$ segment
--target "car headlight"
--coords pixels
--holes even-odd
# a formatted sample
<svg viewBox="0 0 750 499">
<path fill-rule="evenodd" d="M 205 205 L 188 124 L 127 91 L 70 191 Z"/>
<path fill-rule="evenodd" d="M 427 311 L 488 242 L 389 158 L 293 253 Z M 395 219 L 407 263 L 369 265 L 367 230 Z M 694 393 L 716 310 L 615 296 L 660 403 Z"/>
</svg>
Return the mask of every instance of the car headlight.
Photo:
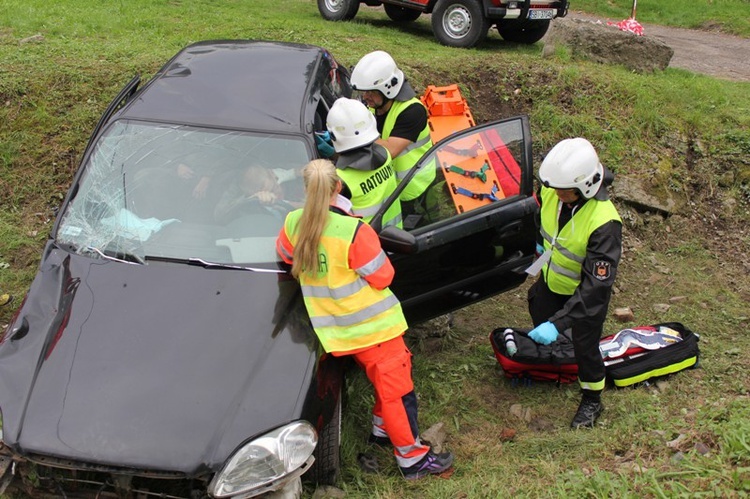
<svg viewBox="0 0 750 499">
<path fill-rule="evenodd" d="M 312 463 L 312 455 L 317 443 L 317 434 L 313 426 L 304 421 L 297 421 L 276 429 L 242 446 L 231 458 L 209 484 L 209 493 L 216 498 L 232 497 L 240 495 L 250 498 L 249 492 L 265 492 L 265 487 L 281 479 L 300 475 L 305 469 L 299 470 L 303 465 Z"/>
</svg>

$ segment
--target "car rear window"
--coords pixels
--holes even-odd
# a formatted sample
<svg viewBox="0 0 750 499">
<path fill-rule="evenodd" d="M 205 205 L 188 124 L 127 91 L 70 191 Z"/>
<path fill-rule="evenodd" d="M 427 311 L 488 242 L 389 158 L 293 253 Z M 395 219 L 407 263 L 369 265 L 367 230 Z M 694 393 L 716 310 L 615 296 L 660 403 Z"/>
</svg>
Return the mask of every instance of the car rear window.
<svg viewBox="0 0 750 499">
<path fill-rule="evenodd" d="M 181 259 L 198 258 L 212 262 L 232 264 L 274 263 L 279 261 L 274 249 L 274 241 L 286 214 L 303 203 L 303 185 L 298 171 L 311 159 L 304 137 L 288 135 L 263 134 L 127 121 L 114 122 L 99 140 L 84 164 L 75 197 L 66 206 L 56 237 L 58 242 L 72 246 L 78 253 L 109 256 L 131 261 L 148 262 L 149 257 Z"/>
</svg>

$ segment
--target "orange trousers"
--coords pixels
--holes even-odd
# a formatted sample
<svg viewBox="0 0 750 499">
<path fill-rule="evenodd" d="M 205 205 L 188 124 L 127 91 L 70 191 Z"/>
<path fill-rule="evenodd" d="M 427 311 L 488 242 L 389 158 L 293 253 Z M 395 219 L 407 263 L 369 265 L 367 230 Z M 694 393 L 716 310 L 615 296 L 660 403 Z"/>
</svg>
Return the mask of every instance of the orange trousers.
<svg viewBox="0 0 750 499">
<path fill-rule="evenodd" d="M 412 368 L 411 359 L 412 355 L 401 336 L 352 355 L 355 361 L 362 368 L 373 385 L 375 393 L 375 404 L 373 410 L 373 422 L 389 437 L 394 448 L 394 454 L 400 467 L 408 467 L 419 461 L 430 448 L 419 442 L 417 420 L 417 402 L 411 374 Z"/>
</svg>

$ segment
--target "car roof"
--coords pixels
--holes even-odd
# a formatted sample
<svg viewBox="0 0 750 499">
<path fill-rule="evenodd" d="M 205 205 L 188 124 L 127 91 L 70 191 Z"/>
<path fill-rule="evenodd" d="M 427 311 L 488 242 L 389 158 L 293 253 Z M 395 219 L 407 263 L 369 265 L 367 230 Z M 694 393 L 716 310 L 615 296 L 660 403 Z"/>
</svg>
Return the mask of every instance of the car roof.
<svg viewBox="0 0 750 499">
<path fill-rule="evenodd" d="M 326 50 L 316 46 L 278 42 L 244 40 L 203 41 L 189 46 L 175 55 L 122 110 L 118 117 L 170 123 L 200 125 L 223 128 L 299 133 L 310 120 L 325 76 L 334 62 Z M 324 68 L 320 68 L 320 61 L 329 61 Z"/>
</svg>

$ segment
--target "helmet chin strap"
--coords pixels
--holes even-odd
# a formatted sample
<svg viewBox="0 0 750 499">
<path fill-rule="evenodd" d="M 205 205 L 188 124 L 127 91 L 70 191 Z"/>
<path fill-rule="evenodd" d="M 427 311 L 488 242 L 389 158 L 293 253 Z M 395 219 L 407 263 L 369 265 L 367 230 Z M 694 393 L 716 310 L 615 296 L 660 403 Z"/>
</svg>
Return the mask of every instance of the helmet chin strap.
<svg viewBox="0 0 750 499">
<path fill-rule="evenodd" d="M 382 98 L 381 104 L 373 107 L 376 111 L 379 111 L 386 107 L 391 101 L 391 99 L 389 99 L 380 91 L 378 91 Z"/>
</svg>

